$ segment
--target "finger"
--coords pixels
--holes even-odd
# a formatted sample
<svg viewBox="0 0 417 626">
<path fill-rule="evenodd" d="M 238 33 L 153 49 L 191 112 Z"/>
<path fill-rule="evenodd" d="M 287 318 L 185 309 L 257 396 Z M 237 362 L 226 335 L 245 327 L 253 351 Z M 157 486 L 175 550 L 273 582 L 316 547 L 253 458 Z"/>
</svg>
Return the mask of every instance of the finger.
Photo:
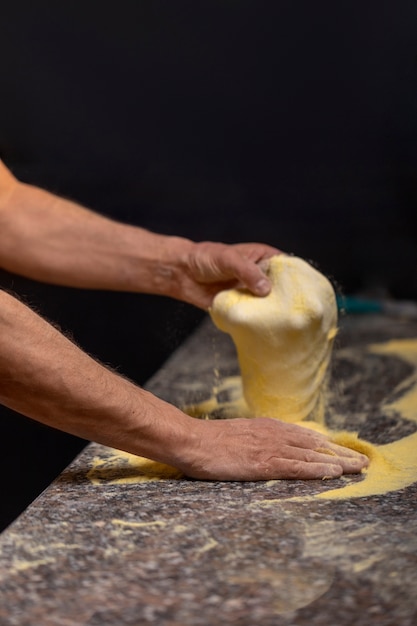
<svg viewBox="0 0 417 626">
<path fill-rule="evenodd" d="M 330 456 L 332 460 L 330 464 L 334 463 L 341 466 L 344 474 L 352 474 L 359 473 L 368 465 L 368 461 L 367 457 L 362 458 L 358 458 L 349 456 L 338 456 L 335 452 L 326 450 L 325 452 L 320 452 L 322 462 L 326 462 L 325 458 Z"/>
<path fill-rule="evenodd" d="M 328 436 L 320 434 L 313 430 L 307 427 L 303 427 L 299 425 L 288 425 L 286 444 L 295 447 L 317 450 L 316 451 L 340 457 L 346 457 L 359 460 L 366 466 L 369 464 L 369 459 L 366 455 L 351 448 L 341 445 L 332 442 Z"/>
<path fill-rule="evenodd" d="M 272 286 L 270 281 L 259 265 L 254 261 L 247 258 L 242 255 L 235 249 L 229 248 L 223 258 L 222 269 L 227 273 L 231 274 L 255 295 L 260 296 L 265 296 L 269 294 Z"/>
<path fill-rule="evenodd" d="M 339 478 L 343 473 L 343 469 L 341 465 L 318 462 L 311 462 L 300 460 L 276 458 L 276 463 L 272 463 L 266 474 L 265 479 L 294 479 L 305 480 L 331 478 Z"/>
<path fill-rule="evenodd" d="M 306 449 L 302 449 L 295 447 L 287 447 L 285 450 L 285 457 L 293 459 L 298 459 L 310 463 L 316 463 L 327 464 L 329 467 L 335 465 L 342 468 L 343 472 L 349 474 L 361 472 L 367 464 L 367 457 L 361 458 L 358 456 L 339 456 L 333 451 L 326 448 L 320 448 L 312 450 Z"/>
<path fill-rule="evenodd" d="M 333 453 L 340 457 L 346 457 L 360 459 L 367 465 L 369 464 L 369 459 L 366 455 L 348 447 L 333 443 L 329 441 L 325 443 L 325 448 L 329 450 Z"/>
<path fill-rule="evenodd" d="M 237 250 L 244 256 L 258 263 L 264 260 L 269 260 L 273 256 L 278 255 L 283 253 L 283 251 L 275 247 L 269 246 L 268 244 L 250 243 L 243 243 L 233 244 L 233 248 Z"/>
<path fill-rule="evenodd" d="M 330 455 L 333 456 L 337 456 L 336 452 L 332 450 L 329 448 L 324 447 L 322 448 L 315 448 L 314 451 L 317 452 Z"/>
</svg>

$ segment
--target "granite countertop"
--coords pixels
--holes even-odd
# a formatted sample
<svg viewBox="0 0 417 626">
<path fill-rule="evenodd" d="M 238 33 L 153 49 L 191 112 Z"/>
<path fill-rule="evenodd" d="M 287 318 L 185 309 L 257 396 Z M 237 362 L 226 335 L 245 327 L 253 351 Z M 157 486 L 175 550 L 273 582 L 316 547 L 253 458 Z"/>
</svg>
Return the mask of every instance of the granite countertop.
<svg viewBox="0 0 417 626">
<path fill-rule="evenodd" d="M 126 467 L 105 466 L 112 453 L 102 446 L 90 444 L 46 491 L 0 536 L 0 626 L 88 626 L 152 624 L 176 626 L 232 624 L 250 626 L 303 625 L 410 626 L 417 624 L 417 483 L 389 493 L 358 498 L 333 500 L 305 498 L 329 489 L 329 481 L 276 481 L 253 483 L 206 482 L 186 479 L 173 479 L 145 482 L 115 483 L 129 474 Z M 409 385 L 414 368 L 406 361 L 369 352 L 367 344 L 394 339 L 417 337 L 417 324 L 380 316 L 359 316 L 344 319 L 333 362 L 332 394 L 327 418 L 377 443 L 389 443 L 417 431 L 417 422 L 384 412 L 385 401 Z M 147 389 L 180 406 L 206 399 L 214 385 L 214 369 L 224 376 L 237 373 L 236 355 L 228 337 L 215 330 L 208 319 L 149 382 Z M 104 467 L 99 481 L 91 482 L 91 470 L 98 458 Z M 332 481 L 332 488 L 364 479 L 357 476 Z"/>
</svg>

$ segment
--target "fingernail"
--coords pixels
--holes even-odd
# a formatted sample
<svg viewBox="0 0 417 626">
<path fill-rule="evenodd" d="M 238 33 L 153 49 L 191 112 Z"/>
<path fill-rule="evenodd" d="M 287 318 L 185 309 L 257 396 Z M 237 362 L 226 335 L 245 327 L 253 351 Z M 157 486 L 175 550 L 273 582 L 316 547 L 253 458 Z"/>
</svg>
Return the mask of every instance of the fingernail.
<svg viewBox="0 0 417 626">
<path fill-rule="evenodd" d="M 266 279 L 261 279 L 256 283 L 255 288 L 255 290 L 256 294 L 260 296 L 264 296 L 268 295 L 271 289 L 271 287 L 270 282 Z"/>
</svg>

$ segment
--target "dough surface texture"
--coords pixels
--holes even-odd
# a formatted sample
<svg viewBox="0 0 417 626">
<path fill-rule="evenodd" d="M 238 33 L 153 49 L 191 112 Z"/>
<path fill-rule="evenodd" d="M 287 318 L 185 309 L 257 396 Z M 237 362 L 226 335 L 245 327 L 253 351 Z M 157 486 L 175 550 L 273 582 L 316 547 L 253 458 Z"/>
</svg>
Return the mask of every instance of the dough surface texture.
<svg viewBox="0 0 417 626">
<path fill-rule="evenodd" d="M 289 422 L 296 422 L 313 415 L 316 420 L 322 403 L 322 396 L 334 338 L 337 332 L 337 308 L 334 290 L 328 279 L 305 261 L 297 257 L 282 254 L 270 258 L 267 273 L 273 285 L 270 295 L 258 298 L 245 289 L 233 289 L 222 291 L 215 297 L 210 313 L 213 321 L 219 329 L 231 335 L 236 347 L 242 379 L 244 397 L 252 415 L 274 417 Z"/>
</svg>

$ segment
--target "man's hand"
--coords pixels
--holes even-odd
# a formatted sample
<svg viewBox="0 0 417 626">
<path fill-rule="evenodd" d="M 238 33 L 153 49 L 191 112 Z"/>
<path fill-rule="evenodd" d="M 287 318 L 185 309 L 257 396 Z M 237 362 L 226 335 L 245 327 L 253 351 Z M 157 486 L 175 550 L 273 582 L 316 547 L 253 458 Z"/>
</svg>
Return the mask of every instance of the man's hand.
<svg viewBox="0 0 417 626">
<path fill-rule="evenodd" d="M 237 419 L 229 420 L 201 420 L 194 430 L 200 438 L 200 444 L 194 447 L 194 460 L 186 466 L 180 466 L 187 476 L 200 479 L 248 481 L 279 479 L 311 479 L 336 478 L 344 474 L 359 473 L 370 463 L 366 456 L 348 448 L 332 443 L 328 437 L 307 428 L 269 418 Z"/>
<path fill-rule="evenodd" d="M 279 254 L 279 250 L 266 244 L 254 243 L 244 243 L 231 245 L 209 242 L 200 242 L 192 245 L 185 256 L 181 298 L 201 308 L 207 309 L 211 304 L 215 295 L 222 290 L 238 286 L 245 287 L 257 296 L 265 296 L 270 292 L 271 286 L 267 277 L 259 265 L 274 255 Z"/>
<path fill-rule="evenodd" d="M 171 296 L 207 310 L 215 295 L 221 290 L 239 285 L 246 287 L 256 295 L 263 296 L 270 292 L 270 284 L 259 264 L 280 252 L 274 247 L 257 243 L 247 243 L 232 245 L 208 242 L 196 243 L 188 239 L 155 234 L 138 227 L 116 222 L 39 188 L 19 182 L 0 160 L 0 267 L 36 280 L 73 287 L 149 293 Z"/>
</svg>

